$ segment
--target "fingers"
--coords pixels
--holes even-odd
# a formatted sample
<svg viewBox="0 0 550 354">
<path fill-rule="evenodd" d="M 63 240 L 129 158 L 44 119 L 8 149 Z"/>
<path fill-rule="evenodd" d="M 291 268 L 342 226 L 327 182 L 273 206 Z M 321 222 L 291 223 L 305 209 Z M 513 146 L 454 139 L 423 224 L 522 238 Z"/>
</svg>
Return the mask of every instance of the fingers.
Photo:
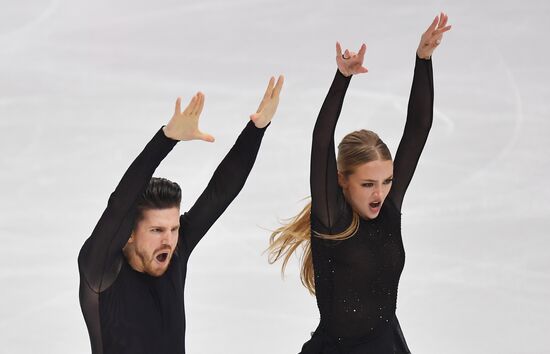
<svg viewBox="0 0 550 354">
<path fill-rule="evenodd" d="M 425 33 L 426 33 L 430 35 L 438 35 L 447 31 L 451 29 L 451 25 L 447 26 L 448 19 L 448 15 L 443 12 L 441 12 L 441 14 L 437 16 L 436 17 L 430 26 Z"/>
<path fill-rule="evenodd" d="M 438 29 L 439 28 L 445 27 L 448 19 L 448 16 L 443 12 L 441 12 L 440 17 L 440 21 L 438 25 Z"/>
<path fill-rule="evenodd" d="M 442 12 L 441 11 L 440 20 L 436 30 L 434 31 L 434 35 L 438 35 L 441 33 L 443 33 L 451 29 L 451 25 L 447 26 L 448 19 L 448 15 Z"/>
<path fill-rule="evenodd" d="M 360 53 L 354 53 L 356 52 L 346 50 L 345 55 L 347 56 L 343 59 L 354 59 L 358 58 L 361 59 L 364 57 L 360 56 Z"/>
<path fill-rule="evenodd" d="M 203 109 L 204 105 L 205 97 L 203 93 L 199 91 L 194 95 L 189 103 L 183 112 L 181 112 L 181 97 L 178 97 L 175 107 L 175 114 L 177 115 L 181 114 L 190 115 L 200 115 Z"/>
<path fill-rule="evenodd" d="M 363 60 L 366 50 L 366 45 L 363 43 L 358 53 L 358 57 L 359 56 L 361 60 Z"/>
<path fill-rule="evenodd" d="M 337 57 L 341 58 L 342 56 L 342 50 L 341 46 L 339 42 L 336 42 L 336 49 Z"/>
<path fill-rule="evenodd" d="M 269 80 L 268 85 L 264 94 L 263 99 L 262 101 L 267 99 L 271 97 L 272 95 L 275 83 L 275 79 L 272 75 Z"/>
<path fill-rule="evenodd" d="M 448 19 L 448 15 L 443 12 L 441 12 L 434 20 L 432 24 L 424 34 L 422 40 L 425 46 L 429 46 L 434 47 L 438 46 L 441 42 L 444 33 L 450 30 L 452 27 L 451 25 L 447 25 Z M 433 25 L 437 23 L 436 27 Z"/>
<path fill-rule="evenodd" d="M 181 112 L 181 97 L 178 97 L 176 101 L 175 107 L 175 111 L 174 113 L 175 115 L 179 115 Z"/>
<path fill-rule="evenodd" d="M 452 26 L 451 25 L 444 27 L 436 30 L 435 32 L 434 30 L 434 35 L 438 35 L 443 33 L 446 32 L 452 28 Z"/>
<path fill-rule="evenodd" d="M 215 140 L 215 138 L 211 135 L 206 133 L 200 132 L 198 138 L 201 140 L 208 142 L 214 142 Z"/>
<path fill-rule="evenodd" d="M 351 52 L 347 49 L 345 50 L 343 54 L 342 55 L 342 50 L 341 46 L 339 42 L 336 42 L 336 52 L 338 57 L 346 59 L 350 59 L 350 58 L 358 56 L 360 57 L 364 57 L 366 50 L 366 45 L 363 43 L 358 53 L 352 52 Z"/>
<path fill-rule="evenodd" d="M 448 31 L 453 27 L 450 25 L 447 26 L 448 16 L 444 13 L 442 12 L 440 16 L 440 21 L 437 29 L 432 33 L 433 41 L 433 46 L 436 46 L 440 44 L 444 33 Z"/>
<path fill-rule="evenodd" d="M 434 37 L 432 41 L 434 46 L 440 45 L 443 37 L 443 33 L 449 30 L 450 30 L 451 26 L 446 26 L 448 27 L 443 28 L 441 32 L 439 32 L 439 34 Z"/>
<path fill-rule="evenodd" d="M 284 83 L 284 76 L 282 75 L 281 74 L 278 78 L 277 82 L 273 90 L 273 92 L 271 96 L 271 98 L 276 98 L 279 96 Z"/>
<path fill-rule="evenodd" d="M 266 90 L 262 99 L 257 110 L 257 112 L 260 112 L 262 110 L 268 99 L 270 99 L 273 91 L 274 83 L 274 77 L 271 77 L 268 83 Z"/>
<path fill-rule="evenodd" d="M 345 50 L 342 56 L 342 49 L 338 41 L 336 45 L 338 67 L 341 73 L 347 76 L 354 74 L 363 73 L 369 72 L 367 68 L 363 66 L 364 57 L 366 52 L 367 46 L 363 42 L 358 52 L 356 53 L 347 49 Z"/>
<path fill-rule="evenodd" d="M 431 24 L 428 28 L 425 33 L 432 33 L 436 28 L 439 21 L 439 16 L 436 16 Z"/>
<path fill-rule="evenodd" d="M 203 93 L 202 92 L 198 92 L 197 95 L 197 101 L 195 106 L 191 114 L 194 115 L 200 115 L 204 106 L 205 97 Z"/>
<path fill-rule="evenodd" d="M 193 96 L 190 102 L 187 106 L 183 112 L 183 114 L 191 114 L 193 111 L 196 105 L 198 99 L 197 94 Z"/>
</svg>

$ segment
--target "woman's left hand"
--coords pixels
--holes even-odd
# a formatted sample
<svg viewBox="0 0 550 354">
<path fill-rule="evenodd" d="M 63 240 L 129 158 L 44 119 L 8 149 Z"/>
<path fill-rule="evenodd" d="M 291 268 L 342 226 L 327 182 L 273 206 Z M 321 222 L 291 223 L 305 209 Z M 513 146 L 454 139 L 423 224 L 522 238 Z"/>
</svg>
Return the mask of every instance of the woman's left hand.
<svg viewBox="0 0 550 354">
<path fill-rule="evenodd" d="M 348 77 L 355 74 L 359 74 L 368 72 L 367 68 L 363 66 L 363 63 L 366 50 L 366 45 L 363 43 L 358 53 L 350 52 L 347 48 L 342 55 L 342 49 L 340 43 L 336 41 L 336 57 L 337 65 L 339 70 L 344 76 Z"/>
<path fill-rule="evenodd" d="M 447 26 L 448 16 L 443 12 L 438 16 L 437 16 L 427 30 L 423 33 L 417 50 L 417 54 L 419 58 L 426 59 L 430 59 L 433 52 L 440 44 L 442 40 L 444 33 L 451 29 L 451 25 Z"/>
</svg>

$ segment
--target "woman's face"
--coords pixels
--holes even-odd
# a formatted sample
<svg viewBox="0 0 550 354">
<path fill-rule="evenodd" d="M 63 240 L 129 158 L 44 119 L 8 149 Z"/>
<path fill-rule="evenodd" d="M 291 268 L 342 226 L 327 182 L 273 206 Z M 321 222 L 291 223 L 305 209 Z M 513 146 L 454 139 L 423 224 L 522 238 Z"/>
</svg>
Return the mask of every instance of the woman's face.
<svg viewBox="0 0 550 354">
<path fill-rule="evenodd" d="M 393 176 L 393 162 L 389 160 L 382 161 L 376 160 L 358 166 L 352 174 L 345 176 L 339 172 L 338 177 L 339 183 L 343 190 L 347 201 L 356 212 L 362 217 L 366 219 L 373 219 L 377 217 L 381 209 L 382 205 L 390 190 Z"/>
</svg>

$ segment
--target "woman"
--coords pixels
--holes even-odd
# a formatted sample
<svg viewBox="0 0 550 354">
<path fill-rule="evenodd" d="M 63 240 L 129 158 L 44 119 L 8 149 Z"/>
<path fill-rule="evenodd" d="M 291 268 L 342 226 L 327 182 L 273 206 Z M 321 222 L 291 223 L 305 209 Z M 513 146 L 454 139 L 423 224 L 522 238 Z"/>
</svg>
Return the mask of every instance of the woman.
<svg viewBox="0 0 550 354">
<path fill-rule="evenodd" d="M 301 354 L 374 353 L 410 353 L 395 316 L 398 282 L 405 261 L 400 226 L 402 201 L 426 141 L 432 123 L 433 109 L 433 88 L 431 56 L 435 48 L 440 44 L 443 34 L 451 28 L 447 23 L 447 15 L 440 13 L 422 36 L 418 49 L 405 129 L 394 163 L 387 147 L 375 133 L 363 130 L 348 134 L 338 146 L 338 160 L 334 153 L 334 132 L 345 94 L 352 75 L 366 73 L 367 69 L 362 65 L 366 48 L 364 43 L 357 55 L 346 50 L 343 56 L 339 42 L 336 46 L 338 70 L 319 114 L 313 134 L 310 177 L 311 202 L 291 223 L 280 228 L 270 236 L 270 262 L 283 258 L 283 270 L 290 256 L 300 244 L 305 245 L 301 276 L 303 284 L 316 296 L 320 314 L 320 324 L 302 350 Z"/>
</svg>

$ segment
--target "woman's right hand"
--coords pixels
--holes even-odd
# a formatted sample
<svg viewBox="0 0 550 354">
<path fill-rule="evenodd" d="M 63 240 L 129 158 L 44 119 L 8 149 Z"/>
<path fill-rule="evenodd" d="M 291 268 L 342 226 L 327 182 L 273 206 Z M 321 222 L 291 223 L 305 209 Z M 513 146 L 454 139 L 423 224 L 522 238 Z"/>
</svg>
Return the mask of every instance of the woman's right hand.
<svg viewBox="0 0 550 354">
<path fill-rule="evenodd" d="M 422 34 L 420 42 L 417 50 L 417 54 L 419 58 L 424 59 L 430 59 L 434 51 L 440 44 L 444 33 L 450 30 L 452 26 L 450 25 L 447 26 L 448 17 L 443 11 L 440 15 L 436 16 L 432 23 L 426 31 Z"/>
<path fill-rule="evenodd" d="M 338 41 L 336 44 L 336 50 L 337 54 L 336 59 L 339 71 L 345 76 L 348 77 L 355 74 L 359 74 L 368 72 L 367 68 L 363 66 L 363 62 L 366 49 L 366 45 L 363 43 L 358 53 L 350 52 L 347 48 L 342 55 L 342 49 Z"/>
<path fill-rule="evenodd" d="M 184 141 L 193 140 L 201 140 L 209 142 L 214 142 L 214 137 L 208 134 L 201 132 L 198 126 L 198 121 L 204 105 L 204 95 L 202 92 L 198 92 L 192 99 L 183 112 L 181 112 L 181 97 L 178 97 L 175 106 L 175 112 L 168 124 L 162 129 L 167 137 L 176 140 Z"/>
</svg>

